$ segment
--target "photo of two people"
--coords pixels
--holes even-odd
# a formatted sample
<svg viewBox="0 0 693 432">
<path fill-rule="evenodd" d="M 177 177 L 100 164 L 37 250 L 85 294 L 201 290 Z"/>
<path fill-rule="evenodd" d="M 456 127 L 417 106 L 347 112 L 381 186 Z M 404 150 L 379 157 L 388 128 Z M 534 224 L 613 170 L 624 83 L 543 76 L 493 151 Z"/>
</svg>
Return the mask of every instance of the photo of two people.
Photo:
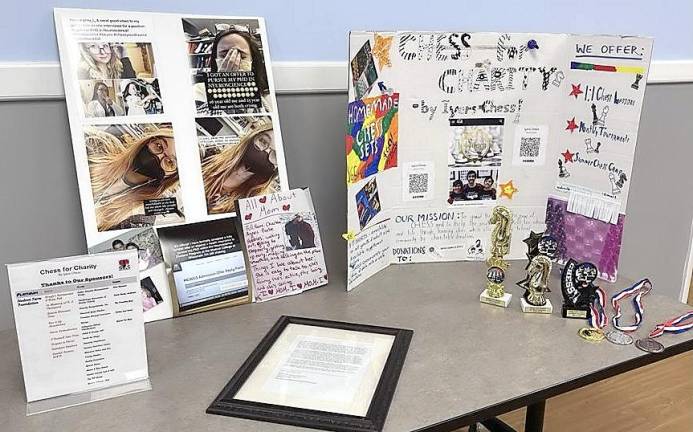
<svg viewBox="0 0 693 432">
<path fill-rule="evenodd" d="M 81 94 L 84 105 L 84 115 L 89 118 L 148 115 L 164 113 L 161 99 L 158 79 L 150 79 L 106 80 L 88 80 L 80 81 Z"/>
<path fill-rule="evenodd" d="M 314 222 L 314 218 L 312 214 L 304 214 L 298 213 L 291 217 L 284 225 L 286 251 L 312 248 L 316 247 L 316 235 L 313 226 L 310 222 Z"/>
</svg>

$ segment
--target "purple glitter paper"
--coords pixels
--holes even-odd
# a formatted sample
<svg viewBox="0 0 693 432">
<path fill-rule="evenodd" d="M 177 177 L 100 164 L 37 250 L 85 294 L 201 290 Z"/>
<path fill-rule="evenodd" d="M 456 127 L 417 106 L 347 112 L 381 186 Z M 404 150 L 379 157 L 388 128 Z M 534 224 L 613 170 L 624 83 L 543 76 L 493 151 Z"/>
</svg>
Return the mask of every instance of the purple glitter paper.
<svg viewBox="0 0 693 432">
<path fill-rule="evenodd" d="M 591 262 L 598 266 L 600 278 L 612 282 L 616 281 L 625 215 L 619 214 L 617 225 L 573 213 L 567 211 L 567 201 L 549 196 L 547 207 L 546 220 L 546 233 L 556 238 L 558 242 L 557 261 L 561 265 L 571 258 L 580 262 Z"/>
</svg>

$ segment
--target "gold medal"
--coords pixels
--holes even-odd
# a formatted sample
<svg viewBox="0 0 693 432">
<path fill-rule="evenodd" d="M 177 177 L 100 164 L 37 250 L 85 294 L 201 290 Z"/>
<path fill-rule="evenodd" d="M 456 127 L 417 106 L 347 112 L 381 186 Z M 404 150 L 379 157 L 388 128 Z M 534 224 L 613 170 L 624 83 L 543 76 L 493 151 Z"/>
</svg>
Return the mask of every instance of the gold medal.
<svg viewBox="0 0 693 432">
<path fill-rule="evenodd" d="M 585 327 L 578 330 L 578 335 L 582 338 L 590 342 L 601 342 L 605 337 L 604 333 L 599 329 L 594 328 L 590 327 Z"/>
</svg>

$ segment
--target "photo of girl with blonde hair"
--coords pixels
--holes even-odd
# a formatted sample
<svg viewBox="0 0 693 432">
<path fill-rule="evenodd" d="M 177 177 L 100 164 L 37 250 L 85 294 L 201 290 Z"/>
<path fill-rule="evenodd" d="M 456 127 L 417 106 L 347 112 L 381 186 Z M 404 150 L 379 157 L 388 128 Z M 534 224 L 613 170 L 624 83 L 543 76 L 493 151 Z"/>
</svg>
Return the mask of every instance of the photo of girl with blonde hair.
<svg viewBox="0 0 693 432">
<path fill-rule="evenodd" d="M 100 127 L 85 127 L 85 138 L 98 231 L 141 227 L 183 222 L 184 218 L 178 206 L 180 202 L 178 172 L 173 131 L 170 124 L 157 124 L 135 125 L 131 124 Z M 145 205 L 149 209 L 145 213 Z"/>
<path fill-rule="evenodd" d="M 150 43 L 127 43 L 105 42 L 84 42 L 78 44 L 79 60 L 77 71 L 78 79 L 83 80 L 89 79 L 96 80 L 111 80 L 137 78 L 155 78 L 153 49 Z"/>
<path fill-rule="evenodd" d="M 198 131 L 202 165 L 202 171 L 208 214 L 217 214 L 235 212 L 234 200 L 272 193 L 279 189 L 277 153 L 272 122 L 269 117 L 241 117 L 234 119 L 225 118 L 223 119 L 207 118 L 198 119 Z M 234 143 L 229 144 L 229 138 L 237 138 Z M 225 132 L 230 129 L 231 133 Z"/>
</svg>

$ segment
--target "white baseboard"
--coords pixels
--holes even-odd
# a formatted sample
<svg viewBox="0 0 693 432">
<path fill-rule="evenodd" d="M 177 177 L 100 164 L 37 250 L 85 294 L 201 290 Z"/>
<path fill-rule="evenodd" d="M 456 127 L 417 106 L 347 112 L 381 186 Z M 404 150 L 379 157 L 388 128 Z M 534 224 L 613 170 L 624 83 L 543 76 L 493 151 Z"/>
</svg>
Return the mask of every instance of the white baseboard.
<svg viewBox="0 0 693 432">
<path fill-rule="evenodd" d="M 64 96 L 60 66 L 58 62 L 36 62 L 32 63 L 0 63 L 0 101 L 21 100 L 62 99 Z M 331 62 L 273 62 L 273 72 L 277 94 L 344 93 L 347 88 L 347 62 L 333 61 Z M 649 75 L 648 84 L 671 83 L 693 83 L 693 60 L 682 61 L 653 61 Z"/>
</svg>

